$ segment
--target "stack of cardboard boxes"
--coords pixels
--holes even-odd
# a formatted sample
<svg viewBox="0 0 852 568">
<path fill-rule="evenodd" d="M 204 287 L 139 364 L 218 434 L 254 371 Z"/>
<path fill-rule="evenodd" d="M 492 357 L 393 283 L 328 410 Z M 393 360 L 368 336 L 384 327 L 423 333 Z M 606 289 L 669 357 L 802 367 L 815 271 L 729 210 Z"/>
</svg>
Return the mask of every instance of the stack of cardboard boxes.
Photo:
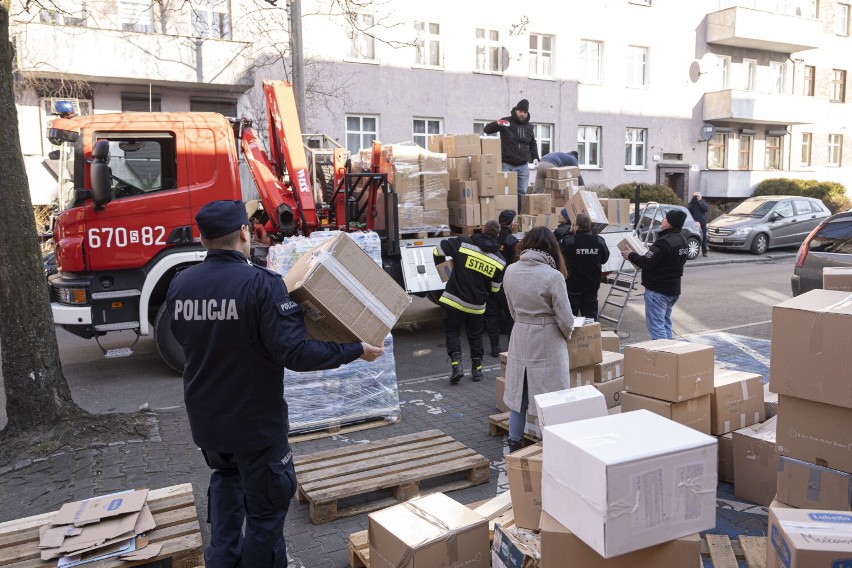
<svg viewBox="0 0 852 568">
<path fill-rule="evenodd" d="M 585 189 L 579 182 L 580 171 L 579 167 L 573 166 L 567 166 L 565 167 L 555 167 L 547 170 L 544 186 L 546 191 L 553 197 L 555 202 L 563 203 L 568 200 L 580 189 Z"/>
<path fill-rule="evenodd" d="M 850 360 L 849 338 L 852 331 L 852 297 L 842 280 L 831 281 L 838 274 L 823 274 L 835 290 L 815 290 L 773 306 L 772 322 L 771 367 L 769 389 L 778 395 L 776 450 L 778 455 L 776 500 L 769 507 L 769 540 L 766 567 L 839 566 L 848 561 L 852 543 L 852 517 L 848 513 L 852 508 L 852 404 L 852 366 Z"/>
<path fill-rule="evenodd" d="M 532 194 L 528 193 L 521 197 L 521 210 L 518 219 L 519 230 L 525 232 L 536 226 L 544 226 L 554 230 L 558 225 L 558 208 L 556 214 L 552 213 L 557 203 L 564 203 L 563 200 L 556 201 L 549 193 L 537 194 Z"/>
<path fill-rule="evenodd" d="M 622 412 L 645 409 L 706 434 L 711 433 L 711 395 L 713 391 L 714 369 L 714 351 L 712 347 L 680 341 L 661 339 L 627 345 L 624 350 L 624 362 L 625 370 L 624 381 L 625 391 L 621 396 Z"/>
<path fill-rule="evenodd" d="M 490 220 L 497 220 L 500 211 L 507 209 L 517 210 L 517 174 L 513 172 L 502 172 L 500 138 L 466 135 L 434 135 L 429 137 L 429 150 L 446 156 L 449 185 L 448 203 L 450 226 L 462 228 L 471 228 L 480 226 Z"/>
<path fill-rule="evenodd" d="M 448 209 L 449 175 L 447 171 L 447 158 L 445 154 L 427 151 L 417 146 L 389 145 L 383 148 L 384 159 L 389 163 L 389 181 L 397 195 L 399 228 L 401 232 L 439 231 L 445 229 L 448 223 Z"/>
</svg>

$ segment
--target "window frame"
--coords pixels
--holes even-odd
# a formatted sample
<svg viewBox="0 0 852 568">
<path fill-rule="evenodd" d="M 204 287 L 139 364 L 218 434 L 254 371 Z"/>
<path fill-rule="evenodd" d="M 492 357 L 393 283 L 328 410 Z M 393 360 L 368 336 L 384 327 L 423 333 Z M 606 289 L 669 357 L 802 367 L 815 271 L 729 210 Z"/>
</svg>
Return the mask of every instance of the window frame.
<svg viewBox="0 0 852 568">
<path fill-rule="evenodd" d="M 842 36 L 846 37 L 849 36 L 849 29 L 850 11 L 850 4 L 843 3 L 839 3 L 836 5 L 835 24 L 834 34 L 838 36 Z M 842 17 L 842 29 L 841 26 L 841 12 L 845 10 L 845 14 Z"/>
<path fill-rule="evenodd" d="M 553 151 L 553 142 L 555 130 L 555 125 L 552 123 L 532 123 L 534 130 L 539 157 L 543 156 Z M 549 134 L 545 136 L 544 132 L 545 128 L 549 130 Z M 543 146 L 546 142 L 548 146 L 546 152 Z"/>
<path fill-rule="evenodd" d="M 727 55 L 717 55 L 719 62 L 719 71 L 721 82 L 720 89 L 722 91 L 731 89 L 731 56 Z"/>
<path fill-rule="evenodd" d="M 727 161 L 728 157 L 728 151 L 729 133 L 718 132 L 707 142 L 707 170 L 728 170 L 728 165 Z"/>
<path fill-rule="evenodd" d="M 740 75 L 737 79 L 745 78 L 745 85 L 737 83 L 733 88 L 736 90 L 750 92 L 755 90 L 755 85 L 757 62 L 755 59 L 743 58 L 739 65 Z"/>
<path fill-rule="evenodd" d="M 475 28 L 475 72 L 487 74 L 502 74 L 502 47 L 500 43 L 500 31 L 486 28 Z M 481 30 L 483 37 L 478 37 Z"/>
<path fill-rule="evenodd" d="M 627 70 L 626 83 L 628 87 L 639 88 L 647 88 L 649 85 L 649 58 L 650 50 L 648 46 L 627 45 L 628 53 L 626 64 Z M 641 50 L 641 62 L 639 63 L 641 67 L 641 82 L 637 83 L 633 81 L 636 71 L 634 68 L 637 59 L 631 56 L 636 52 L 633 50 Z"/>
<path fill-rule="evenodd" d="M 827 158 L 826 165 L 829 167 L 841 167 L 842 161 L 843 135 L 835 133 L 828 133 Z"/>
<path fill-rule="evenodd" d="M 441 23 L 423 20 L 415 20 L 413 23 L 417 37 L 415 44 L 415 65 L 419 67 L 436 68 L 443 68 L 443 49 L 441 37 Z M 431 63 L 432 45 L 436 46 L 437 52 L 437 63 Z M 432 25 L 437 26 L 437 33 L 434 33 L 430 30 Z M 422 29 L 418 29 L 418 25 L 422 25 Z"/>
<path fill-rule="evenodd" d="M 425 149 L 428 149 L 428 140 L 429 136 L 443 134 L 443 118 L 439 117 L 412 117 L 412 141 Z M 417 123 L 418 121 L 423 123 L 423 132 L 417 133 Z M 430 123 L 434 123 L 437 124 L 437 132 L 429 131 Z M 422 143 L 418 142 L 418 139 L 422 139 Z"/>
<path fill-rule="evenodd" d="M 354 14 L 354 22 L 350 22 L 349 28 L 347 33 L 350 44 L 350 48 L 349 55 L 346 59 L 350 61 L 361 62 L 377 62 L 376 43 L 375 38 L 361 29 L 372 29 L 375 25 L 375 15 L 368 12 L 358 12 Z M 358 44 L 364 42 L 363 48 Z"/>
<path fill-rule="evenodd" d="M 769 61 L 769 73 L 768 77 L 769 85 L 768 92 L 771 94 L 784 94 L 786 91 L 786 83 L 787 67 L 783 62 L 773 61 Z"/>
<path fill-rule="evenodd" d="M 555 47 L 555 35 L 551 34 L 534 33 L 529 33 L 530 44 L 529 48 L 530 78 L 538 78 L 549 79 L 553 78 L 553 70 Z M 550 39 L 550 49 L 544 49 L 543 45 L 545 37 Z M 533 38 L 537 38 L 536 43 L 536 48 L 532 46 Z M 545 65 L 545 60 L 548 68 L 546 72 L 542 69 Z"/>
<path fill-rule="evenodd" d="M 581 83 L 601 84 L 604 80 L 604 42 L 599 40 L 584 39 L 580 39 L 580 52 L 578 56 L 579 67 L 578 78 Z M 588 47 L 595 46 L 597 53 L 595 56 L 588 56 Z M 589 68 L 596 62 L 598 63 L 595 67 L 594 76 L 589 76 Z"/>
<path fill-rule="evenodd" d="M 53 0 L 52 5 L 41 7 L 39 11 L 39 22 L 44 24 L 80 27 L 86 27 L 86 22 L 88 13 L 83 0 Z"/>
<path fill-rule="evenodd" d="M 737 170 L 752 170 L 752 153 L 754 136 L 750 134 L 740 134 L 738 143 L 737 160 Z M 743 159 L 745 155 L 745 166 L 743 166 Z"/>
<path fill-rule="evenodd" d="M 812 163 L 813 137 L 813 133 L 809 132 L 801 132 L 802 136 L 800 158 L 800 166 L 810 167 Z"/>
<path fill-rule="evenodd" d="M 815 92 L 816 67 L 812 65 L 804 65 L 803 82 L 803 95 L 813 97 Z"/>
<path fill-rule="evenodd" d="M 153 3 L 142 0 L 119 0 L 117 5 L 119 20 L 119 24 L 122 31 L 126 31 L 138 33 L 154 33 L 154 16 Z M 132 21 L 126 21 L 126 16 L 121 6 L 135 6 L 141 10 L 136 14 L 136 19 Z M 147 12 L 147 24 L 140 24 L 140 16 L 144 16 Z M 148 28 L 146 29 L 138 29 L 140 28 Z"/>
<path fill-rule="evenodd" d="M 764 171 L 781 171 L 783 168 L 783 136 L 777 136 L 767 135 L 765 141 L 765 152 Z M 777 140 L 779 144 L 775 145 L 769 144 L 771 140 Z M 777 158 L 777 166 L 775 163 L 771 158 Z"/>
<path fill-rule="evenodd" d="M 138 112 L 161 112 L 161 102 L 162 98 L 160 94 L 150 94 L 127 92 L 127 93 L 120 93 L 121 113 Z M 126 108 L 126 103 L 132 103 L 135 102 L 140 102 L 148 105 L 148 110 L 137 110 Z"/>
<path fill-rule="evenodd" d="M 602 157 L 601 153 L 602 137 L 602 126 L 584 125 L 578 125 L 577 136 L 578 166 L 582 168 L 602 168 Z M 586 134 L 593 131 L 595 139 L 591 141 Z M 592 147 L 594 150 L 595 161 L 590 160 Z"/>
<path fill-rule="evenodd" d="M 846 79 L 847 77 L 846 70 L 834 69 L 832 70 L 830 102 L 845 103 L 846 93 Z"/>
<path fill-rule="evenodd" d="M 373 135 L 373 138 L 369 140 L 369 145 L 374 140 L 379 139 L 380 117 L 376 114 L 368 114 L 346 113 L 344 119 L 344 128 L 346 140 L 345 146 L 350 152 L 350 154 L 355 155 L 363 148 L 367 148 L 368 144 L 364 144 L 365 136 Z M 349 145 L 349 138 L 351 134 L 357 134 L 359 137 L 359 147 L 353 150 Z M 375 119 L 375 128 L 373 131 L 364 129 L 364 118 Z M 359 118 L 359 130 L 349 130 L 349 118 Z"/>
<path fill-rule="evenodd" d="M 190 28 L 194 37 L 206 39 L 231 39 L 231 22 L 230 3 L 226 0 L 193 0 L 190 4 Z M 206 30 L 205 34 L 201 34 L 196 24 L 198 18 L 196 17 L 202 13 L 206 14 L 205 22 Z M 214 35 L 212 32 L 216 29 L 215 23 L 218 18 L 219 33 Z"/>
<path fill-rule="evenodd" d="M 648 129 L 640 127 L 626 127 L 625 132 L 625 162 L 624 166 L 626 170 L 647 170 Z M 641 140 L 630 140 L 632 134 L 640 134 Z M 636 163 L 636 157 L 641 157 L 641 163 Z M 630 160 L 627 153 L 629 147 L 630 151 Z M 641 148 L 641 152 L 636 151 Z"/>
</svg>

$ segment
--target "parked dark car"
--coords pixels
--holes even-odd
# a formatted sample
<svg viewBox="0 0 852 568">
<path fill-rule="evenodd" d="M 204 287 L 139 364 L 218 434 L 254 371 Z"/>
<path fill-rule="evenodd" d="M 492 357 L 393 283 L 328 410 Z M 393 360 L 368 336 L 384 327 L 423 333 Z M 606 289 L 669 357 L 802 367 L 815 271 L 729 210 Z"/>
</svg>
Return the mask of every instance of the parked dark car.
<svg viewBox="0 0 852 568">
<path fill-rule="evenodd" d="M 56 261 L 54 252 L 49 252 L 44 254 L 42 258 L 43 262 L 43 267 L 46 278 L 53 274 L 57 273 Z"/>
<path fill-rule="evenodd" d="M 814 289 L 823 289 L 823 268 L 830 267 L 852 268 L 852 211 L 837 214 L 830 217 L 813 230 L 800 247 L 791 280 L 792 292 L 794 296 L 805 293 Z"/>
<path fill-rule="evenodd" d="M 778 196 L 759 196 L 745 200 L 728 213 L 716 218 L 708 223 L 708 245 L 712 248 L 718 248 L 747 250 L 754 254 L 763 254 L 771 248 L 800 245 L 809 233 L 824 219 L 830 215 L 828 208 L 818 199 L 802 197 Z"/>
<path fill-rule="evenodd" d="M 675 205 L 662 204 L 658 205 L 651 205 L 643 207 L 638 228 L 638 235 L 640 239 L 645 240 L 648 232 L 649 225 L 652 232 L 651 236 L 648 240 L 649 243 L 654 241 L 659 233 L 663 218 L 669 211 L 675 209 L 683 211 L 686 215 L 686 220 L 682 232 L 686 238 L 689 250 L 688 259 L 693 260 L 700 254 L 702 233 L 699 223 L 695 222 L 686 207 Z M 634 219 L 633 214 L 631 214 L 631 225 Z"/>
</svg>

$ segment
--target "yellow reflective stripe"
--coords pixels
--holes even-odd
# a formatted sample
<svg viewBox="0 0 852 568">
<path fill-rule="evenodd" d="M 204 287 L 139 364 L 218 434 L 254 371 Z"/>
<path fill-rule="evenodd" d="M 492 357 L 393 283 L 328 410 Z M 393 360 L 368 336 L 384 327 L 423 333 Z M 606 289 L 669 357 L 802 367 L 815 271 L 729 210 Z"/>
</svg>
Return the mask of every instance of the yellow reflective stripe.
<svg viewBox="0 0 852 568">
<path fill-rule="evenodd" d="M 492 282 L 494 281 L 491 282 L 492 290 L 498 290 L 501 288 L 502 284 L 501 282 Z"/>
<path fill-rule="evenodd" d="M 485 263 L 493 266 L 497 269 L 502 270 L 506 264 L 498 261 L 485 254 L 467 250 L 462 251 L 469 256 L 480 260 Z"/>
<path fill-rule="evenodd" d="M 492 287 L 491 290 L 492 293 L 496 293 L 499 292 L 500 288 L 501 287 Z"/>
<path fill-rule="evenodd" d="M 470 308 L 462 305 L 444 296 L 439 299 L 439 302 L 464 312 L 474 314 L 485 314 L 485 308 L 478 309 Z"/>
<path fill-rule="evenodd" d="M 444 253 L 440 250 L 438 245 L 436 245 L 433 250 L 433 256 L 445 256 Z"/>
<path fill-rule="evenodd" d="M 502 267 L 506 265 L 505 260 L 492 253 L 486 253 L 481 250 L 478 246 L 472 245 L 466 243 L 460 246 L 460 252 L 463 252 L 472 256 L 476 256 L 478 254 L 483 255 L 491 259 L 495 263 Z"/>
</svg>

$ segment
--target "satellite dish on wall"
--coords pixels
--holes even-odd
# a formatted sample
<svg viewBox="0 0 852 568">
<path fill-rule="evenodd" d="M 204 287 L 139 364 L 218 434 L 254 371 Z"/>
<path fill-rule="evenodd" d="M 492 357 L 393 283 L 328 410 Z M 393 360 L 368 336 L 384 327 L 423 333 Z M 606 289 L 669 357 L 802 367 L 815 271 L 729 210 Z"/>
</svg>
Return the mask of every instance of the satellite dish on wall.
<svg viewBox="0 0 852 568">
<path fill-rule="evenodd" d="M 713 138 L 716 133 L 716 129 L 714 125 L 710 124 L 706 124 L 701 127 L 700 132 L 700 136 L 703 141 L 707 141 Z"/>
<path fill-rule="evenodd" d="M 699 72 L 702 74 L 710 73 L 715 71 L 719 69 L 720 65 L 720 60 L 715 54 L 708 52 L 703 55 L 698 61 L 699 67 Z"/>
</svg>

